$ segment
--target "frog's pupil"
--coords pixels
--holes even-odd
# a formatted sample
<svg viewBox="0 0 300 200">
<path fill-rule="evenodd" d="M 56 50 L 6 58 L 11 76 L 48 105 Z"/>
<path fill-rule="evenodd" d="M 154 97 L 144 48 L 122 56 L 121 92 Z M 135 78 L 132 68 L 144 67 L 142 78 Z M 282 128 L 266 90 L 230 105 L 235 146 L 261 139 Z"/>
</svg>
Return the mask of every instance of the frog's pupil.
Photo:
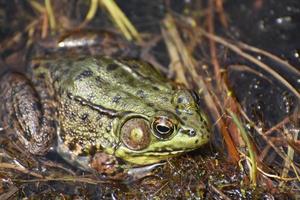
<svg viewBox="0 0 300 200">
<path fill-rule="evenodd" d="M 164 125 L 159 125 L 159 123 L 156 127 L 157 131 L 161 134 L 168 134 L 170 130 L 170 128 Z"/>
</svg>

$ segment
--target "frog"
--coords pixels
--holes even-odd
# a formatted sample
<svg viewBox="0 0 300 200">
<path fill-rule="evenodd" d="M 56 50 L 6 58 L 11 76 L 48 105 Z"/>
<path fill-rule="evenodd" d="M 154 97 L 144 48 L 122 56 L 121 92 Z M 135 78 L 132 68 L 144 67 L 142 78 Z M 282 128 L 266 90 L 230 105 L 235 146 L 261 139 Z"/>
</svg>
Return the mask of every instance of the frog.
<svg viewBox="0 0 300 200">
<path fill-rule="evenodd" d="M 31 61 L 25 73 L 15 72 L 8 72 L 3 74 L 0 79 L 1 119 L 2 126 L 12 142 L 33 156 L 44 156 L 53 150 L 72 166 L 84 171 L 93 172 L 104 178 L 116 180 L 122 180 L 136 177 L 135 174 L 146 174 L 149 170 L 159 165 L 168 159 L 199 148 L 208 142 L 210 137 L 210 125 L 206 115 L 199 105 L 199 96 L 196 92 L 169 80 L 151 65 L 143 61 L 131 59 L 120 59 L 103 56 L 64 57 L 52 58 L 36 58 Z"/>
</svg>

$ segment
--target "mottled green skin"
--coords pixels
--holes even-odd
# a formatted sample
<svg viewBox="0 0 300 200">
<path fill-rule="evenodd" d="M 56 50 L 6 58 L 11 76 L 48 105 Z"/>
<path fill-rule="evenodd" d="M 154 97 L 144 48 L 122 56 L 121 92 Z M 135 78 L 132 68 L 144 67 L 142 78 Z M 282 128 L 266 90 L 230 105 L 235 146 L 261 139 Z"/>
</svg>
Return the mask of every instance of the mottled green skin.
<svg viewBox="0 0 300 200">
<path fill-rule="evenodd" d="M 117 60 L 106 58 L 85 57 L 74 59 L 34 60 L 28 74 L 34 85 L 43 85 L 53 107 L 52 116 L 56 123 L 55 139 L 57 138 L 56 149 L 66 160 L 84 169 L 89 169 L 91 156 L 98 152 L 103 152 L 114 157 L 122 159 L 127 165 L 146 165 L 159 162 L 172 156 L 195 149 L 208 142 L 210 133 L 207 122 L 190 92 L 184 88 L 180 88 L 167 80 L 152 67 L 147 64 L 136 61 Z M 120 131 L 124 123 L 130 118 L 143 118 L 149 123 L 150 139 L 149 144 L 141 150 L 132 150 L 125 145 L 120 138 Z M 158 116 L 165 116 L 174 123 L 174 131 L 168 138 L 162 139 L 154 135 L 152 123 Z M 42 152 L 48 151 L 41 148 Z M 41 89 L 37 90 L 39 94 Z"/>
</svg>

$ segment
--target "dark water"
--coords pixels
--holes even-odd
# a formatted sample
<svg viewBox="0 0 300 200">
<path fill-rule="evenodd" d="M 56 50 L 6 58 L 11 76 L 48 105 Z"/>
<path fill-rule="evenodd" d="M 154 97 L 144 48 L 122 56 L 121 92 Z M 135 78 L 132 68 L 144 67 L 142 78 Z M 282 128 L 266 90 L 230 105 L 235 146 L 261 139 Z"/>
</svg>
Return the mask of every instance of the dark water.
<svg viewBox="0 0 300 200">
<path fill-rule="evenodd" d="M 300 65 L 300 39 L 299 35 L 300 23 L 300 1 L 296 0 L 287 0 L 283 1 L 277 0 L 260 0 L 252 1 L 242 0 L 237 3 L 236 1 L 228 1 L 225 5 L 225 9 L 229 15 L 231 36 L 247 43 L 271 52 L 279 56 L 288 60 L 293 65 L 299 69 Z"/>
<path fill-rule="evenodd" d="M 277 1 L 279 0 L 248 1 L 244 0 L 234 4 L 231 0 L 224 5 L 230 21 L 230 26 L 229 31 L 218 30 L 229 37 L 241 41 L 266 51 L 282 59 L 290 64 L 291 68 L 273 59 L 254 52 L 247 51 L 251 55 L 268 66 L 281 76 L 299 92 L 300 88 L 300 39 L 299 35 L 300 25 L 300 1 L 295 0 Z M 300 100 L 283 83 L 261 68 L 235 54 L 229 53 L 229 59 L 225 61 L 228 68 L 229 84 L 234 94 L 246 113 L 250 118 L 262 131 L 266 131 L 286 119 L 288 120 L 283 127 L 271 132 L 267 137 L 267 140 L 272 140 L 277 148 L 282 150 L 287 154 L 287 145 L 283 143 L 287 137 L 293 137 L 296 132 L 300 130 L 299 118 L 300 114 Z M 267 152 L 268 157 L 263 159 L 264 163 L 275 169 L 281 165 L 283 161 L 271 147 Z M 258 156 L 268 145 L 268 141 L 255 131 L 249 127 L 252 138 L 255 142 L 258 149 Z M 300 163 L 299 152 L 295 152 L 293 159 L 295 163 Z M 299 141 L 299 136 L 295 139 Z M 285 130 L 285 136 L 282 135 Z M 277 137 L 277 142 L 274 141 Z"/>
</svg>

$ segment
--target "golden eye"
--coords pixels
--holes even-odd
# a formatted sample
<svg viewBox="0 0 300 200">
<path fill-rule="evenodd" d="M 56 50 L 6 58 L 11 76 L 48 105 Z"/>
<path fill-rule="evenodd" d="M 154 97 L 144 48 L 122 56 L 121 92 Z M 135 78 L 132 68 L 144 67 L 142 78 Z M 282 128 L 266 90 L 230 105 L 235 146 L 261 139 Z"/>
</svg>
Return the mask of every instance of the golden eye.
<svg viewBox="0 0 300 200">
<path fill-rule="evenodd" d="M 160 139 L 165 139 L 169 138 L 172 134 L 174 130 L 174 126 L 172 122 L 170 121 L 165 117 L 161 117 L 159 118 L 158 118 L 153 122 L 152 127 L 154 131 L 155 136 Z"/>
<path fill-rule="evenodd" d="M 150 129 L 148 123 L 145 119 L 139 118 L 133 118 L 131 119 L 130 119 L 124 123 L 121 129 L 121 139 L 122 141 L 129 149 L 134 150 L 141 150 L 147 147 L 150 143 Z"/>
</svg>

